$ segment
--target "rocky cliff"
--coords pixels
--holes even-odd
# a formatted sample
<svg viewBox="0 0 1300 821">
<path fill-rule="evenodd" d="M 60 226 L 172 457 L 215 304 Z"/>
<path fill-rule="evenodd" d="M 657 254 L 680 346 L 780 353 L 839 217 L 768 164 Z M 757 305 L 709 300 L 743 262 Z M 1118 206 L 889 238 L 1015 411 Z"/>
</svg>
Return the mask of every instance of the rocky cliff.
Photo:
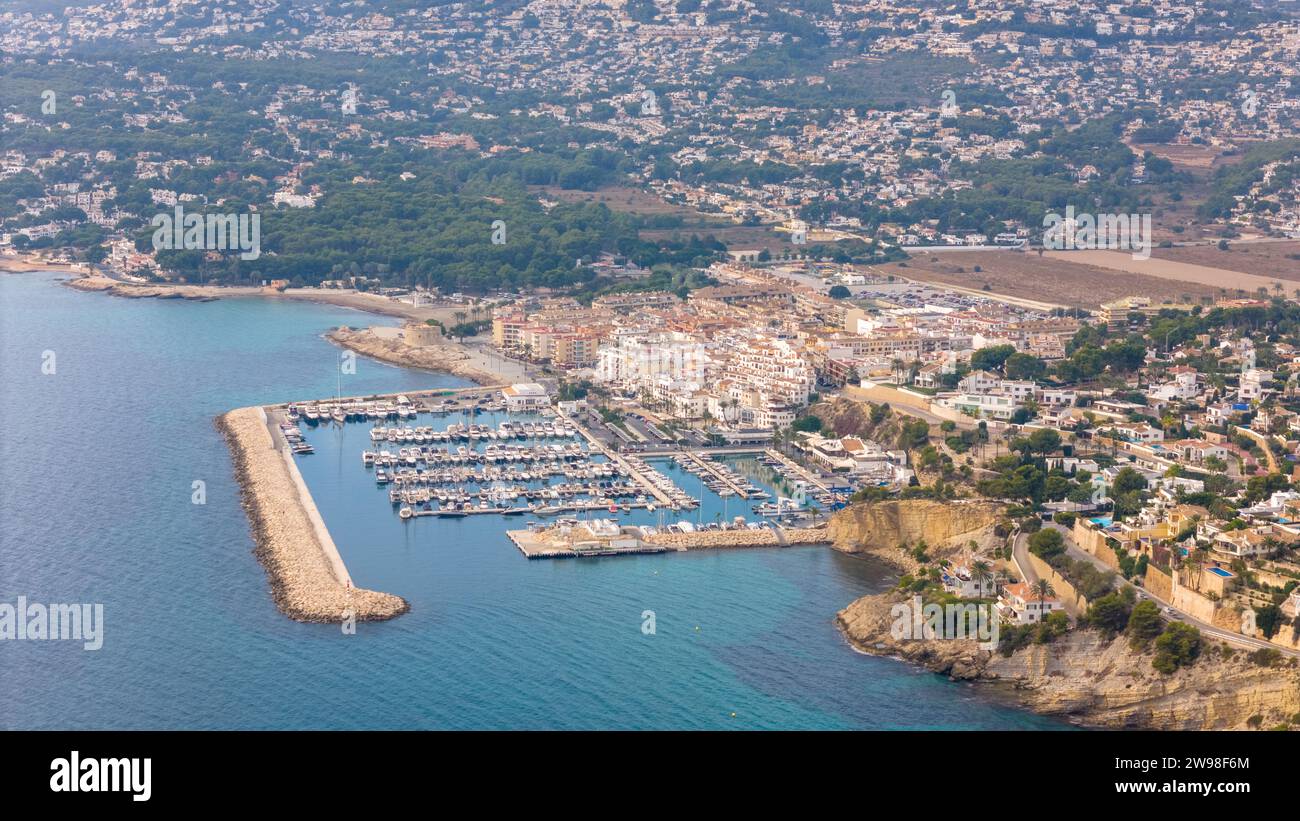
<svg viewBox="0 0 1300 821">
<path fill-rule="evenodd" d="M 961 500 L 946 502 L 926 500 L 891 500 L 882 502 L 857 504 L 837 512 L 829 523 L 829 536 L 836 549 L 849 553 L 871 553 L 910 570 L 916 562 L 897 548 L 903 544 L 914 546 L 922 539 L 931 549 L 931 555 L 943 556 L 973 540 L 983 546 L 996 539 L 992 534 L 993 527 L 1002 517 L 1003 505 L 997 502 L 978 500 Z"/>
<path fill-rule="evenodd" d="M 902 593 L 888 593 L 861 598 L 839 613 L 836 621 L 853 645 L 866 652 L 900 658 L 954 678 L 986 682 L 1007 688 L 1023 706 L 1040 713 L 1058 716 L 1080 725 L 1113 728 L 1199 729 L 1244 729 L 1255 725 L 1267 728 L 1293 721 L 1300 709 L 1300 669 L 1290 660 L 1277 667 L 1259 667 L 1240 650 L 1224 657 L 1211 641 L 1194 665 L 1165 676 L 1151 667 L 1152 655 L 1133 652 L 1122 637 L 1108 642 L 1100 632 L 1076 629 L 1048 644 L 1032 644 L 1008 657 L 981 649 L 973 640 L 947 641 L 895 639 L 891 634 L 891 606 L 906 599 Z"/>
</svg>

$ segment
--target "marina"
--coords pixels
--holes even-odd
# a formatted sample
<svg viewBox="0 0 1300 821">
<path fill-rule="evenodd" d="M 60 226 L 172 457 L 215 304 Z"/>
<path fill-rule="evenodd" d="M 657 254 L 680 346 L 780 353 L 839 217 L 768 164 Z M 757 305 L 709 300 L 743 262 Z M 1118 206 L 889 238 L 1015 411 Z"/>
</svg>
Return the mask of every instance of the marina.
<svg viewBox="0 0 1300 821">
<path fill-rule="evenodd" d="M 723 495 L 737 495 L 744 499 L 770 499 L 770 494 L 753 484 L 726 465 L 715 462 L 711 457 L 690 451 L 685 451 L 673 458 L 688 472 L 702 476 L 707 486 Z"/>
<path fill-rule="evenodd" d="M 268 427 L 278 432 L 286 449 L 296 457 L 317 459 L 317 446 L 333 439 L 331 450 L 343 471 L 349 462 L 372 477 L 376 500 L 410 528 L 423 520 L 453 520 L 483 516 L 525 520 L 504 534 L 528 559 L 661 553 L 712 545 L 725 532 L 727 546 L 778 546 L 790 543 L 780 531 L 812 525 L 813 513 L 798 499 L 780 495 L 740 471 L 725 459 L 742 459 L 772 477 L 786 476 L 803 489 L 807 483 L 781 462 L 756 451 L 729 452 L 720 458 L 703 451 L 684 450 L 644 457 L 612 451 L 576 421 L 547 407 L 510 412 L 499 389 L 471 389 L 296 402 L 267 408 Z M 713 516 L 708 522 L 703 509 L 706 500 Z"/>
<path fill-rule="evenodd" d="M 44 503 L 13 508 L 4 565 L 23 590 L 82 591 L 105 603 L 110 635 L 96 657 L 57 651 L 49 642 L 12 642 L 6 648 L 9 689 L 0 720 L 14 728 L 155 729 L 735 729 L 914 727 L 1024 727 L 1039 719 L 968 694 L 956 684 L 849 650 L 830 616 L 865 591 L 892 583 L 885 572 L 859 558 L 824 549 L 693 550 L 575 561 L 526 561 L 505 535 L 536 515 L 399 520 L 358 455 L 383 447 L 368 440 L 372 426 L 444 426 L 458 418 L 299 426 L 315 453 L 292 457 L 356 587 L 385 592 L 409 601 L 410 611 L 391 621 L 359 623 L 351 636 L 334 624 L 290 622 L 275 598 L 263 545 L 285 549 L 281 571 L 328 567 L 297 556 L 314 538 L 281 455 L 271 448 L 284 414 L 250 431 L 248 454 L 278 471 L 271 485 L 240 462 L 212 420 L 234 408 L 335 396 L 337 351 L 321 333 L 357 319 L 355 311 L 301 301 L 224 299 L 208 303 L 100 297 L 67 288 L 55 274 L 0 277 L 0 303 L 14 344 L 0 349 L 4 373 L 17 382 L 5 393 L 7 489 L 42 488 Z M 463 386 L 456 378 L 359 361 L 356 374 L 344 377 L 344 395 L 405 393 L 414 401 L 437 401 L 434 389 Z M 703 503 L 680 518 L 711 522 L 724 503 L 666 458 L 651 464 Z M 65 470 L 65 430 L 83 429 L 92 422 L 83 471 L 110 480 L 46 482 Z M 61 351 L 57 379 L 28 366 L 29 352 L 47 347 Z M 658 637 L 642 636 L 637 617 L 648 607 L 661 615 Z M 663 507 L 615 516 L 622 523 L 656 525 Z M 207 481 L 207 506 L 191 504 L 191 479 Z M 260 504 L 256 518 L 240 503 L 243 484 Z M 650 673 L 662 679 L 672 698 L 644 685 Z M 148 375 L 148 391 L 122 377 L 124 372 Z M 32 395 L 50 399 L 40 415 L 29 412 Z M 338 617 L 345 605 L 321 598 L 320 607 Z M 95 406 L 121 409 L 112 416 L 84 413 Z"/>
</svg>

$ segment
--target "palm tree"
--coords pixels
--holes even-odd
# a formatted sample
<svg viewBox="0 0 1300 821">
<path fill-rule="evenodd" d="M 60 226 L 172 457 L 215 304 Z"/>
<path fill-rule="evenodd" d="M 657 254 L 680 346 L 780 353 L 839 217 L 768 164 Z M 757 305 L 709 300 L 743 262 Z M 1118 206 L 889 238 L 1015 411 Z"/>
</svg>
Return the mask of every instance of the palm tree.
<svg viewBox="0 0 1300 821">
<path fill-rule="evenodd" d="M 1202 578 L 1204 573 L 1205 564 L 1209 557 L 1210 551 L 1203 547 L 1198 546 L 1192 555 L 1196 562 L 1197 586 L 1197 590 L 1200 590 Z"/>
<path fill-rule="evenodd" d="M 1037 599 L 1040 606 L 1039 610 L 1040 622 L 1045 618 L 1044 611 L 1044 603 L 1046 598 L 1055 597 L 1055 592 L 1050 582 L 1046 578 L 1041 578 L 1033 584 L 1031 589 L 1033 594 Z"/>
<path fill-rule="evenodd" d="M 974 579 L 979 586 L 980 595 L 982 598 L 986 587 L 991 585 L 994 578 L 994 575 L 990 564 L 986 561 L 982 560 L 977 560 L 971 566 L 971 572 Z"/>
</svg>

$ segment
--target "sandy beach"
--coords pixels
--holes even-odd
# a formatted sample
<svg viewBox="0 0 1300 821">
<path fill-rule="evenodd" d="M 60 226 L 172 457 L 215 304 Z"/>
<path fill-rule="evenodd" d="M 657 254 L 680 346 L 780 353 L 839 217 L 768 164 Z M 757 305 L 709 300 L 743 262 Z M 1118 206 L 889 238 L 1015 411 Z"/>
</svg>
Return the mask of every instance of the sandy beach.
<svg viewBox="0 0 1300 821">
<path fill-rule="evenodd" d="M 227 298 L 251 298 L 297 300 L 337 306 L 418 323 L 435 320 L 446 326 L 457 324 L 469 310 L 458 304 L 417 307 L 383 296 L 351 290 L 312 288 L 290 288 L 283 290 L 250 286 L 137 283 L 116 280 L 102 274 L 45 262 L 29 255 L 24 257 L 0 256 L 0 270 L 11 273 L 46 271 L 73 274 L 64 284 L 74 289 L 132 299 L 171 299 L 205 301 Z M 522 365 L 490 351 L 481 350 L 448 338 L 436 346 L 413 348 L 394 338 L 379 338 L 369 331 L 341 329 L 328 335 L 335 343 L 389 364 L 457 375 L 484 385 L 498 385 L 527 380 L 527 376 Z"/>
<path fill-rule="evenodd" d="M 386 593 L 352 587 L 346 568 L 306 488 L 287 454 L 275 448 L 263 411 L 255 406 L 230 411 L 217 419 L 217 426 L 228 442 L 256 545 L 255 554 L 267 572 L 276 606 L 291 619 L 308 622 L 376 621 L 390 619 L 409 611 L 409 604 L 401 597 Z"/>
</svg>

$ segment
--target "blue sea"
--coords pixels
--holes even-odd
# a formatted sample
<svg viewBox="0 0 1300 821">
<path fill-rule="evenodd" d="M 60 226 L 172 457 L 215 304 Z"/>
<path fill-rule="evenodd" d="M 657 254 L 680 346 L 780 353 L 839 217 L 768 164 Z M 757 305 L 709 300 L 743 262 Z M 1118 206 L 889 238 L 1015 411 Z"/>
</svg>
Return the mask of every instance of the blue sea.
<svg viewBox="0 0 1300 821">
<path fill-rule="evenodd" d="M 0 275 L 0 602 L 103 603 L 104 647 L 92 652 L 71 641 L 0 641 L 0 728 L 522 728 L 849 729 L 853 728 L 1030 729 L 1062 726 L 991 699 L 987 692 L 851 650 L 833 625 L 834 614 L 857 597 L 891 584 L 891 573 L 877 564 L 822 548 L 761 549 L 577 560 L 526 561 L 502 534 L 521 522 L 493 516 L 401 522 L 359 458 L 368 425 L 310 432 L 317 453 L 298 461 L 357 585 L 405 596 L 412 612 L 389 623 L 359 623 L 351 636 L 337 626 L 296 624 L 277 613 L 253 547 L 228 453 L 212 419 L 232 407 L 336 394 L 338 351 L 321 336 L 332 326 L 376 324 L 385 320 L 329 306 L 256 299 L 197 302 L 124 299 L 66 289 L 54 274 Z M 341 388 L 351 394 L 461 386 L 456 378 L 401 369 L 362 359 Z M 715 520 L 721 512 L 711 498 L 696 519 Z M 654 612 L 654 634 L 642 632 L 646 610 Z M 675 473 L 689 492 L 695 477 Z"/>
</svg>

